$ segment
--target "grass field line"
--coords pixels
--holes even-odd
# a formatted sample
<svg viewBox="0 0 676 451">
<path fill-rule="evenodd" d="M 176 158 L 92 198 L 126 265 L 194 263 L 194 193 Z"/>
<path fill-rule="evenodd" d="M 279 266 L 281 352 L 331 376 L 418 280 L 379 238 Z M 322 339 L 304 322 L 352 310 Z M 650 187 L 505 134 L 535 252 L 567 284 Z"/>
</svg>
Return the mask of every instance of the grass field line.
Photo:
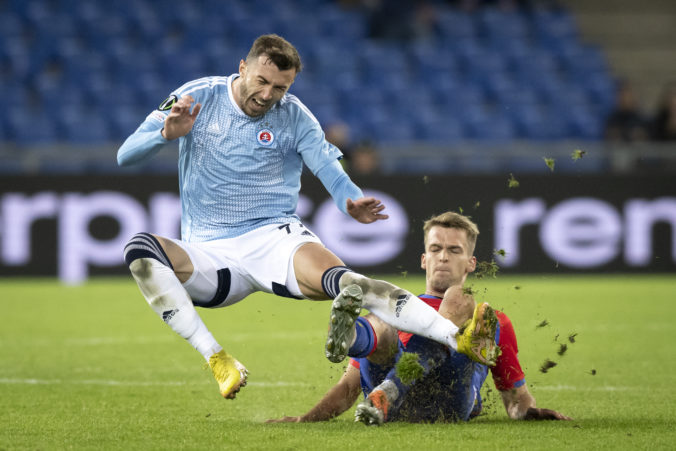
<svg viewBox="0 0 676 451">
<path fill-rule="evenodd" d="M 110 336 L 106 336 L 74 338 L 64 338 L 61 343 L 66 346 L 100 346 L 104 345 L 145 344 L 171 343 L 176 341 L 177 336 L 168 332 L 165 336 L 134 336 L 128 337 Z M 322 334 L 315 331 L 277 331 L 273 332 L 264 332 L 236 333 L 225 336 L 228 342 L 249 342 L 255 340 L 278 340 L 319 339 L 324 338 Z M 23 338 L 19 341 L 24 345 L 28 342 L 32 345 L 52 345 L 58 341 L 53 338 L 39 337 Z M 15 341 L 12 337 L 0 338 L 0 344 L 7 345 L 11 345 Z"/>
<path fill-rule="evenodd" d="M 106 379 L 86 379 L 82 380 L 68 379 L 45 379 L 23 378 L 0 378 L 0 385 L 90 385 L 113 386 L 182 386 L 200 384 L 204 385 L 213 383 L 209 380 L 189 381 L 122 381 Z M 570 385 L 558 384 L 560 385 L 547 385 L 537 386 L 537 390 L 548 391 L 597 391 L 606 392 L 637 391 L 646 390 L 646 387 L 619 386 L 581 387 Z M 274 381 L 250 381 L 247 386 L 262 387 L 307 387 L 312 384 L 301 382 Z"/>
<path fill-rule="evenodd" d="M 105 379 L 88 379 L 84 380 L 62 379 L 6 378 L 0 378 L 0 385 L 90 385 L 113 386 L 182 386 L 200 384 L 205 385 L 214 383 L 210 380 L 188 381 L 121 381 Z M 249 381 L 246 386 L 263 387 L 271 387 L 275 388 L 280 387 L 308 387 L 312 384 L 301 382 L 296 382 L 276 381 L 272 382 L 266 381 Z"/>
<path fill-rule="evenodd" d="M 154 336 L 120 337 L 110 336 L 78 338 L 70 338 L 65 340 L 66 344 L 71 345 L 92 346 L 110 344 L 124 344 L 128 343 L 137 344 L 167 342 L 173 342 L 176 338 L 176 334 L 167 333 L 166 336 Z M 227 334 L 225 339 L 230 342 L 246 342 L 254 340 L 266 339 L 279 340 L 293 340 L 322 337 L 324 336 L 315 330 L 297 331 L 261 331 Z"/>
</svg>

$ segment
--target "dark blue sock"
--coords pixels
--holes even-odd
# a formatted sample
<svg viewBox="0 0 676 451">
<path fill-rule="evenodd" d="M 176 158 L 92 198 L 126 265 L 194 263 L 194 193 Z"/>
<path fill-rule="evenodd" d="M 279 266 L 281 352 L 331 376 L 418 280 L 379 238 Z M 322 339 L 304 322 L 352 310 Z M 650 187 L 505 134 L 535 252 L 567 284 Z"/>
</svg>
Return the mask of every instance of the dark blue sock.
<svg viewBox="0 0 676 451">
<path fill-rule="evenodd" d="M 355 323 L 356 336 L 355 341 L 348 351 L 348 356 L 355 358 L 361 358 L 366 357 L 372 353 L 375 349 L 377 342 L 374 330 L 368 320 L 363 317 L 358 317 Z"/>
<path fill-rule="evenodd" d="M 350 269 L 344 266 L 337 266 L 327 269 L 322 276 L 322 287 L 324 291 L 330 299 L 333 299 L 339 295 L 340 293 L 339 283 L 340 279 L 345 272 L 351 271 Z"/>
</svg>

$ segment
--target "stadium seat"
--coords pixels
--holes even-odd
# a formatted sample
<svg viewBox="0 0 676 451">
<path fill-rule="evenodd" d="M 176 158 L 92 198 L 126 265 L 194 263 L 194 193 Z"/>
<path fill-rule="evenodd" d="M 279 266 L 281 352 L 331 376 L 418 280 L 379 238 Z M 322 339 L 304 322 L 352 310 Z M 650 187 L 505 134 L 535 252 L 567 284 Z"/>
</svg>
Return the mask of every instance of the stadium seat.
<svg viewBox="0 0 676 451">
<path fill-rule="evenodd" d="M 62 108 L 59 122 L 61 131 L 60 134 L 64 140 L 72 145 L 89 145 L 99 143 L 106 143 L 112 141 L 112 135 L 110 129 L 110 122 L 107 116 L 104 116 L 103 112 L 97 111 L 84 105 L 70 105 L 66 108 Z"/>
<path fill-rule="evenodd" d="M 58 136 L 55 123 L 48 113 L 40 109 L 34 110 L 28 110 L 17 106 L 13 106 L 8 109 L 6 120 L 7 132 L 8 137 L 16 144 L 22 146 L 33 146 L 48 145 L 58 141 Z"/>
<path fill-rule="evenodd" d="M 474 38 L 478 36 L 476 21 L 472 15 L 468 13 L 450 9 L 439 11 L 437 18 L 437 25 L 440 31 L 443 40 L 448 42 L 462 38 Z"/>
<path fill-rule="evenodd" d="M 275 3 L 275 14 L 269 14 L 269 0 L 202 0 L 198 2 L 167 0 L 160 7 L 151 0 L 137 0 L 132 7 L 126 2 L 62 0 L 11 1 L 0 4 L 0 92 L 13 106 L 14 118 L 2 117 L 3 135 L 19 143 L 46 143 L 66 139 L 81 143 L 125 138 L 169 92 L 189 80 L 206 75 L 227 75 L 237 71 L 237 62 L 246 55 L 252 40 L 263 33 L 276 32 L 288 37 L 299 49 L 307 67 L 293 89 L 323 123 L 341 118 L 353 126 L 355 132 L 379 141 L 416 139 L 428 142 L 454 142 L 468 138 L 489 141 L 519 138 L 543 140 L 569 138 L 601 139 L 601 120 L 613 107 L 615 83 L 602 50 L 581 41 L 575 19 L 565 8 L 536 5 L 527 11 L 519 9 L 507 10 L 494 5 L 482 6 L 469 13 L 447 3 L 435 0 L 437 33 L 434 38 L 394 44 L 369 39 L 369 19 L 362 9 L 331 0 L 280 0 Z M 86 132 L 72 125 L 76 121 L 62 118 L 64 108 L 74 118 L 83 105 L 111 114 L 110 124 L 94 119 Z M 30 119 L 42 126 L 40 132 L 30 133 Z"/>
</svg>

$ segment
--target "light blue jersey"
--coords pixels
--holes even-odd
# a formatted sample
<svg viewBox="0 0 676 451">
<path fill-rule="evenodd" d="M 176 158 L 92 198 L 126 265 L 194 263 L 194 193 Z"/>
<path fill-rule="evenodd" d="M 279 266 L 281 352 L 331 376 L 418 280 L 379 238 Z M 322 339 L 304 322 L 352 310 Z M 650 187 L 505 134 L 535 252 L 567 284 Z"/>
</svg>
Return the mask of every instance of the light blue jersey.
<svg viewBox="0 0 676 451">
<path fill-rule="evenodd" d="M 346 198 L 358 199 L 364 195 L 351 181 L 338 162 L 342 155 L 341 151 L 327 141 L 319 123 L 305 106 L 293 95 L 287 94 L 263 116 L 255 118 L 246 115 L 235 102 L 232 91 L 232 83 L 239 75 L 235 74 L 228 77 L 206 77 L 187 83 L 172 93 L 176 99 L 190 94 L 202 107 L 191 131 L 179 140 L 179 189 L 182 206 L 181 233 L 183 241 L 199 242 L 238 236 L 266 224 L 300 222 L 295 213 L 300 187 L 300 177 L 304 164 L 321 180 L 340 209 L 346 214 Z M 171 97 L 156 110 L 152 112 L 135 132 L 125 142 L 118 151 L 118 164 L 127 165 L 144 161 L 159 151 L 167 141 L 160 135 L 171 106 Z"/>
</svg>

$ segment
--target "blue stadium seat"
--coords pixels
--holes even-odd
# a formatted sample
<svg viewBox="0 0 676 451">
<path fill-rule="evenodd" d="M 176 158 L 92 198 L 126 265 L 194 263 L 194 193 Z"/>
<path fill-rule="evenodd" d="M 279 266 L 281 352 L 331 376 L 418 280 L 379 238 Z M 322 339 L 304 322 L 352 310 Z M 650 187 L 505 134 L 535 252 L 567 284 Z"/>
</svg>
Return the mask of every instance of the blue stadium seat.
<svg viewBox="0 0 676 451">
<path fill-rule="evenodd" d="M 568 134 L 567 127 L 564 119 L 552 111 L 548 106 L 540 104 L 524 104 L 513 106 L 505 111 L 510 115 L 512 121 L 515 125 L 518 138 L 532 140 L 555 140 L 565 138 Z"/>
<path fill-rule="evenodd" d="M 449 116 L 436 116 L 432 118 L 427 118 L 417 124 L 417 138 L 423 141 L 439 145 L 447 145 L 459 142 L 467 138 L 467 133 L 461 121 L 457 118 Z"/>
<path fill-rule="evenodd" d="M 443 40 L 448 42 L 453 41 L 459 38 L 474 38 L 478 36 L 477 25 L 473 14 L 450 9 L 442 9 L 437 14 L 437 23 Z"/>
<path fill-rule="evenodd" d="M 433 86 L 437 78 L 442 77 L 457 77 L 459 69 L 454 53 L 449 49 L 442 48 L 428 43 L 413 44 L 405 50 L 408 56 L 408 64 L 411 69 L 411 73 L 417 81 Z"/>
<path fill-rule="evenodd" d="M 48 113 L 43 110 L 31 110 L 15 106 L 11 106 L 8 110 L 6 119 L 7 135 L 14 142 L 19 145 L 33 146 L 34 145 L 48 145 L 58 141 L 57 129 L 53 120 Z"/>
<path fill-rule="evenodd" d="M 206 75 L 227 75 L 236 71 L 238 59 L 245 57 L 252 40 L 262 33 L 277 32 L 291 40 L 300 50 L 307 67 L 294 88 L 322 122 L 343 118 L 362 134 L 385 133 L 385 139 L 415 139 L 451 142 L 468 137 L 489 140 L 518 138 L 537 139 L 581 138 L 600 139 L 600 120 L 613 108 L 615 84 L 601 49 L 581 42 L 574 17 L 563 8 L 548 8 L 537 5 L 527 12 L 484 5 L 471 14 L 435 0 L 438 37 L 394 46 L 368 39 L 368 17 L 358 8 L 347 8 L 333 0 L 278 0 L 273 14 L 269 14 L 270 0 L 201 0 L 197 2 L 166 0 L 161 7 L 151 0 L 137 0 L 131 8 L 128 2 L 61 0 L 10 1 L 0 4 L 0 93 L 21 111 L 15 118 L 2 118 L 3 135 L 22 142 L 45 142 L 64 138 L 83 142 L 107 135 L 115 139 L 126 136 L 169 92 L 189 80 Z M 87 137 L 63 125 L 61 108 L 76 110 L 84 104 L 115 115 L 110 124 L 93 123 Z M 30 134 L 30 117 L 44 130 Z M 132 114 L 123 120 L 118 113 Z M 443 123 L 457 124 L 443 129 Z M 464 116 L 463 124 L 453 121 Z"/>
<path fill-rule="evenodd" d="M 514 140 L 518 135 L 515 127 L 507 117 L 499 114 L 490 114 L 486 121 L 478 121 L 468 122 L 467 125 L 469 136 L 477 140 L 490 141 L 500 141 L 502 142 Z"/>
<path fill-rule="evenodd" d="M 510 41 L 524 41 L 529 37 L 531 32 L 529 24 L 524 14 L 519 10 L 505 10 L 492 7 L 486 7 L 478 11 L 478 26 L 481 34 L 485 39 L 493 44 L 497 45 L 501 42 Z"/>
<path fill-rule="evenodd" d="M 61 131 L 60 134 L 63 140 L 73 145 L 87 145 L 110 142 L 113 137 L 111 133 L 109 116 L 105 112 L 90 108 L 85 105 L 71 105 L 66 108 L 61 109 L 59 122 Z"/>
<path fill-rule="evenodd" d="M 146 117 L 156 106 L 150 106 L 145 108 L 136 104 L 118 104 L 104 115 L 109 124 L 109 128 L 110 138 L 115 141 L 119 141 L 120 144 L 139 127 Z"/>
<path fill-rule="evenodd" d="M 342 9 L 337 5 L 329 2 L 321 8 L 320 13 L 315 15 L 314 20 L 318 22 L 322 31 L 321 38 L 334 42 L 342 47 L 349 47 L 357 45 L 365 39 L 368 31 L 365 17 L 357 12 L 347 11 Z M 315 0 L 307 0 L 312 3 Z"/>
<path fill-rule="evenodd" d="M 471 110 L 484 107 L 486 100 L 483 90 L 479 86 L 473 85 L 467 85 L 457 84 L 454 90 L 450 88 L 439 92 L 439 96 L 441 100 L 441 108 L 445 111 L 454 116 L 459 116 L 464 115 Z"/>
</svg>

